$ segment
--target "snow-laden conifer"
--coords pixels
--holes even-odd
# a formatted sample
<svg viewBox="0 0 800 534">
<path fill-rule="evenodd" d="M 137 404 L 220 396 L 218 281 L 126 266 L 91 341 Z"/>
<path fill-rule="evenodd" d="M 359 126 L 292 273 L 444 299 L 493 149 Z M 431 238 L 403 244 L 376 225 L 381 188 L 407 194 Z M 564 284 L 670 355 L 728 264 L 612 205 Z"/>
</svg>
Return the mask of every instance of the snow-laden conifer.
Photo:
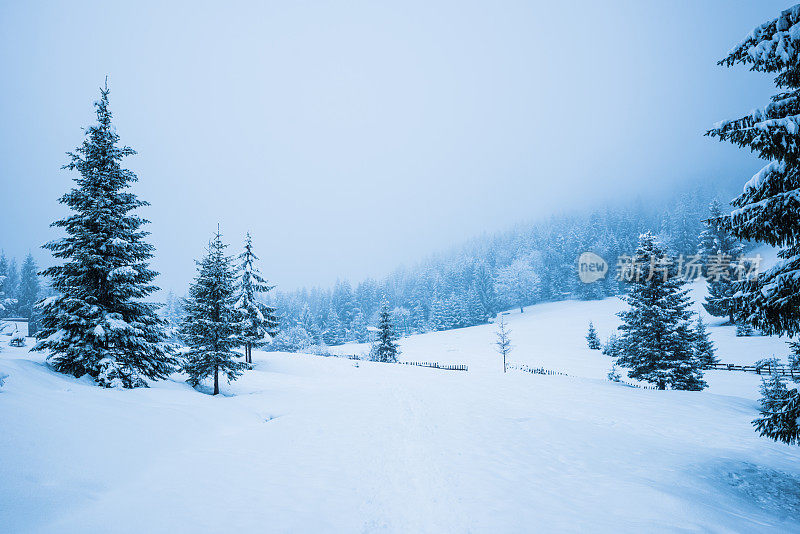
<svg viewBox="0 0 800 534">
<path fill-rule="evenodd" d="M 694 330 L 694 348 L 697 358 L 704 367 L 711 366 L 719 362 L 715 355 L 716 350 L 713 342 L 709 337 L 706 326 L 701 317 L 698 317 Z"/>
<path fill-rule="evenodd" d="M 706 385 L 702 378 L 702 364 L 697 357 L 694 343 L 696 335 L 690 321 L 692 313 L 689 309 L 690 301 L 684 286 L 687 282 L 677 275 L 676 262 L 666 255 L 666 251 L 650 233 L 642 234 L 634 259 L 636 265 L 642 266 L 641 273 L 630 282 L 629 292 L 624 298 L 631 308 L 618 314 L 624 323 L 618 328 L 622 331 L 621 352 L 616 364 L 629 369 L 628 377 L 651 382 L 661 389 L 702 390 Z"/>
<path fill-rule="evenodd" d="M 586 336 L 587 343 L 589 348 L 593 350 L 601 350 L 601 343 L 597 334 L 597 332 L 592 322 L 589 322 L 588 332 Z"/>
<path fill-rule="evenodd" d="M 278 320 L 275 314 L 275 308 L 266 305 L 258 300 L 258 295 L 264 294 L 273 289 L 262 276 L 254 263 L 259 258 L 253 253 L 251 236 L 248 231 L 246 235 L 244 250 L 239 257 L 240 262 L 239 273 L 240 278 L 237 292 L 236 309 L 240 312 L 243 328 L 242 335 L 244 340 L 245 358 L 246 363 L 252 363 L 252 348 L 265 345 L 278 332 Z"/>
<path fill-rule="evenodd" d="M 741 63 L 754 71 L 776 74 L 775 83 L 780 90 L 765 107 L 756 109 L 741 118 L 719 122 L 706 134 L 751 150 L 768 163 L 746 183 L 742 194 L 731 202 L 734 208 L 731 214 L 719 220 L 739 240 L 759 241 L 780 248 L 778 262 L 759 276 L 751 276 L 736 285 L 733 301 L 735 313 L 764 333 L 792 336 L 800 332 L 800 4 L 784 11 L 776 18 L 758 26 L 718 64 L 729 67 Z"/>
<path fill-rule="evenodd" d="M 374 358 L 376 361 L 393 363 L 397 361 L 397 357 L 400 353 L 399 348 L 396 342 L 398 337 L 392 319 L 392 315 L 388 301 L 384 299 L 379 310 L 378 321 L 378 336 L 373 349 Z"/>
<path fill-rule="evenodd" d="M 42 329 L 36 334 L 39 341 L 33 350 L 46 351 L 55 370 L 77 376 L 88 374 L 104 386 L 136 387 L 146 385 L 145 379 L 164 378 L 173 371 L 175 361 L 165 340 L 164 324 L 157 314 L 157 306 L 143 300 L 158 289 L 153 283 L 156 273 L 148 265 L 154 248 L 144 239 L 150 234 L 141 228 L 147 221 L 135 214 L 135 210 L 148 204 L 129 191 L 129 186 L 138 179 L 135 174 L 121 166 L 122 159 L 136 153 L 131 148 L 119 145 L 119 138 L 113 126 L 106 85 L 96 106 L 97 124 L 87 127 L 82 145 L 69 154 L 70 162 L 63 168 L 77 172 L 76 186 L 59 200 L 73 211 L 71 215 L 52 224 L 66 230 L 67 236 L 44 245 L 61 263 L 45 270 L 43 274 L 50 277 L 57 295 L 40 302 Z"/>
<path fill-rule="evenodd" d="M 716 317 L 728 317 L 730 322 L 734 324 L 732 297 L 735 292 L 734 288 L 736 279 L 739 273 L 737 268 L 740 264 L 743 248 L 741 244 L 735 239 L 721 222 L 723 218 L 720 205 L 717 200 L 713 200 L 709 207 L 709 217 L 705 222 L 705 229 L 701 232 L 698 250 L 708 284 L 708 294 L 703 305 L 709 314 Z"/>
<path fill-rule="evenodd" d="M 224 254 L 226 246 L 221 239 L 221 234 L 217 232 L 208 247 L 207 255 L 197 263 L 198 271 L 184 305 L 185 313 L 179 333 L 181 338 L 189 348 L 182 366 L 183 370 L 188 376 L 187 382 L 195 387 L 208 377 L 214 377 L 214 395 L 219 394 L 219 374 L 224 374 L 229 381 L 234 380 L 247 368 L 247 363 L 238 359 L 242 355 L 233 349 L 245 345 L 245 339 L 242 335 L 243 325 L 239 311 L 235 308 L 236 300 L 235 289 L 236 277 L 232 259 Z"/>
</svg>

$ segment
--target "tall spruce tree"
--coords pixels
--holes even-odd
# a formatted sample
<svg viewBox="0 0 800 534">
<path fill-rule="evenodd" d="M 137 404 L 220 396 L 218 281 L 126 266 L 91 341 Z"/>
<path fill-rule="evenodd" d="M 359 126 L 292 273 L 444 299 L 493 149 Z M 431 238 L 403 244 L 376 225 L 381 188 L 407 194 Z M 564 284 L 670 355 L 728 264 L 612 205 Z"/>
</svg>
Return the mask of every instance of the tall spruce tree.
<svg viewBox="0 0 800 534">
<path fill-rule="evenodd" d="M 775 19 L 759 25 L 718 64 L 728 67 L 738 64 L 746 65 L 753 71 L 776 74 L 775 83 L 779 90 L 768 105 L 738 119 L 718 123 L 707 135 L 748 148 L 769 163 L 746 183 L 742 194 L 731 202 L 735 210 L 720 220 L 736 238 L 761 242 L 780 248 L 778 263 L 757 276 L 749 276 L 736 283 L 733 304 L 736 317 L 767 334 L 793 336 L 800 333 L 800 30 L 800 4 L 784 11 Z M 797 389 L 766 388 L 764 392 L 762 417 L 753 422 L 757 431 L 763 436 L 787 443 L 798 442 L 798 418 L 800 414 L 800 396 Z"/>
<path fill-rule="evenodd" d="M 206 377 L 213 376 L 214 384 L 213 395 L 219 394 L 219 376 L 222 372 L 229 381 L 237 379 L 247 367 L 247 363 L 237 359 L 242 355 L 232 349 L 245 345 L 246 340 L 242 333 L 244 323 L 235 307 L 236 301 L 235 289 L 236 277 L 232 259 L 225 255 L 225 246 L 218 231 L 209 244 L 207 255 L 198 264 L 198 273 L 184 305 L 185 313 L 179 333 L 180 337 L 189 348 L 182 367 L 188 377 L 187 382 L 196 388 Z"/>
<path fill-rule="evenodd" d="M 392 319 L 392 315 L 388 301 L 384 299 L 379 310 L 378 325 L 378 335 L 373 352 L 376 361 L 393 363 L 397 361 L 397 357 L 400 352 L 396 341 L 398 337 Z"/>
<path fill-rule="evenodd" d="M 757 328 L 770 335 L 794 335 L 800 332 L 800 145 L 800 34 L 795 25 L 800 22 L 800 4 L 782 12 L 779 17 L 757 27 L 718 64 L 730 67 L 740 62 L 757 72 L 777 73 L 775 82 L 780 91 L 767 106 L 738 119 L 718 123 L 707 135 L 748 148 L 769 163 L 746 183 L 742 194 L 730 203 L 737 209 L 720 221 L 739 239 L 763 242 L 781 249 L 778 254 L 780 259 L 775 266 L 756 277 L 750 277 L 737 284 L 734 302 L 737 314 Z"/>
<path fill-rule="evenodd" d="M 148 261 L 153 255 L 154 247 L 144 240 L 150 234 L 141 228 L 148 222 L 134 213 L 136 209 L 148 205 L 128 190 L 137 175 L 121 166 L 122 159 L 136 153 L 130 147 L 119 147 L 119 137 L 112 125 L 107 86 L 101 90 L 100 100 L 95 103 L 97 123 L 86 129 L 83 144 L 69 154 L 70 162 L 63 168 L 77 171 L 76 186 L 59 200 L 75 213 L 52 224 L 66 231 L 67 237 L 47 243 L 44 247 L 65 263 L 46 269 L 43 274 L 50 277 L 57 295 L 42 302 L 40 307 L 42 328 L 37 334 L 39 341 L 33 350 L 46 351 L 56 370 L 78 376 L 89 374 L 105 387 L 120 385 L 126 387 L 146 386 L 145 379 L 161 379 L 171 373 L 176 363 L 165 340 L 164 324 L 156 312 L 158 306 L 142 300 L 158 289 L 152 282 L 158 273 L 150 269 Z"/>
<path fill-rule="evenodd" d="M 240 278 L 237 295 L 236 308 L 240 312 L 243 325 L 242 335 L 245 342 L 245 359 L 246 363 L 252 363 L 252 348 L 262 346 L 269 342 L 268 336 L 274 337 L 278 330 L 278 320 L 275 313 L 277 309 L 266 305 L 258 300 L 258 295 L 266 293 L 273 289 L 262 276 L 253 263 L 259 258 L 252 252 L 252 241 L 249 231 L 246 235 L 244 250 L 239 256 L 240 264 Z"/>
<path fill-rule="evenodd" d="M 689 321 L 692 315 L 684 279 L 678 276 L 676 264 L 651 233 L 642 234 L 634 259 L 634 264 L 642 267 L 642 271 L 630 283 L 629 293 L 623 297 L 631 308 L 618 314 L 624 322 L 619 328 L 622 332 L 620 355 L 616 363 L 629 369 L 628 377 L 653 383 L 660 389 L 702 390 L 706 385 L 702 378 L 702 364 L 697 357 L 694 343 L 696 335 Z"/>
</svg>

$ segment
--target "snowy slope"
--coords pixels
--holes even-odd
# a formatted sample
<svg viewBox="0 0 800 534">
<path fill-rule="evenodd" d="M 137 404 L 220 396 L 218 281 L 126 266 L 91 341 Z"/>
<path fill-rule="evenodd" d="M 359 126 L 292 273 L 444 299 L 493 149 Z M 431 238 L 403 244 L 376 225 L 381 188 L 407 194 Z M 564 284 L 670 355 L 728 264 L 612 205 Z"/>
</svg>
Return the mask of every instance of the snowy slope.
<svg viewBox="0 0 800 534">
<path fill-rule="evenodd" d="M 469 363 L 469 373 L 290 354 L 254 352 L 255 368 L 214 398 L 194 391 L 176 378 L 147 390 L 106 390 L 51 372 L 39 356 L 2 345 L 0 372 L 10 375 L 0 394 L 0 531 L 7 532 L 637 532 L 647 531 L 770 532 L 800 531 L 800 450 L 757 437 L 749 423 L 756 415 L 757 376 L 715 372 L 710 392 L 644 391 L 601 380 L 609 368 L 608 358 L 585 348 L 585 327 L 592 319 L 604 338 L 615 324 L 616 298 L 604 301 L 543 304 L 509 316 L 517 361 L 568 371 L 577 377 L 543 376 L 511 371 L 505 376 L 491 347 L 494 327 L 482 326 L 403 339 L 404 358 Z M 731 352 L 723 361 L 752 361 L 751 352 L 766 350 L 784 353 L 782 341 L 733 338 L 732 327 L 712 327 L 712 337 Z"/>
<path fill-rule="evenodd" d="M 593 322 L 603 343 L 620 323 L 616 313 L 626 308 L 626 304 L 617 297 L 597 301 L 567 301 L 548 303 L 527 307 L 522 314 L 517 308 L 503 313 L 511 331 L 511 339 L 514 347 L 509 360 L 512 364 L 521 364 L 555 370 L 581 377 L 605 379 L 612 361 L 599 352 L 588 349 L 585 338 L 589 321 Z M 471 370 L 482 372 L 502 371 L 502 361 L 495 349 L 496 327 L 493 323 L 469 328 L 411 336 L 400 341 L 402 353 L 400 359 L 408 361 L 438 361 L 444 363 L 466 363 Z M 784 338 L 760 336 L 735 337 L 735 326 L 723 325 L 725 319 L 709 316 L 701 305 L 707 293 L 705 282 L 699 281 L 691 285 L 691 295 L 694 302 L 693 310 L 701 316 L 708 327 L 709 334 L 717 349 L 717 356 L 723 363 L 750 364 L 762 358 L 776 357 L 785 362 L 789 351 Z M 758 398 L 758 376 L 719 371 L 705 373 L 713 392 Z M 367 354 L 367 344 L 347 344 L 329 349 L 338 354 Z M 716 379 L 721 375 L 725 376 L 723 380 Z"/>
</svg>

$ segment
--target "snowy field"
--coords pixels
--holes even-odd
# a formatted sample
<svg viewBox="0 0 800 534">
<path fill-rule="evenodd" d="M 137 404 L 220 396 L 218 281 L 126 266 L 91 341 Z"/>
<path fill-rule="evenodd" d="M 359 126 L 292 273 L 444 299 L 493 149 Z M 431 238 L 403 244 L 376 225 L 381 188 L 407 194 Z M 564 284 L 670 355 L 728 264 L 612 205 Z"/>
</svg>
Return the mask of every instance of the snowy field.
<svg viewBox="0 0 800 534">
<path fill-rule="evenodd" d="M 613 313 L 624 306 L 617 298 L 602 301 L 549 303 L 508 314 L 514 348 L 510 362 L 559 370 L 574 376 L 544 376 L 512 371 L 503 375 L 500 357 L 493 351 L 494 325 L 408 337 L 401 342 L 404 360 L 468 363 L 468 373 L 304 355 L 256 352 L 254 368 L 215 397 L 193 391 L 179 377 L 144 390 L 107 390 L 50 371 L 40 355 L 7 346 L 7 338 L 0 338 L 0 372 L 9 375 L 0 393 L 0 532 L 419 532 L 800 532 L 800 449 L 758 438 L 749 422 L 757 415 L 758 376 L 729 372 L 708 372 L 709 391 L 699 392 L 641 390 L 605 381 L 611 360 L 585 347 L 587 322 L 594 321 L 603 341 L 618 323 Z M 734 328 L 706 317 L 722 362 L 751 363 L 760 358 L 788 353 L 782 339 L 734 337 Z M 341 353 L 360 353 L 364 346 L 337 347 Z"/>
</svg>

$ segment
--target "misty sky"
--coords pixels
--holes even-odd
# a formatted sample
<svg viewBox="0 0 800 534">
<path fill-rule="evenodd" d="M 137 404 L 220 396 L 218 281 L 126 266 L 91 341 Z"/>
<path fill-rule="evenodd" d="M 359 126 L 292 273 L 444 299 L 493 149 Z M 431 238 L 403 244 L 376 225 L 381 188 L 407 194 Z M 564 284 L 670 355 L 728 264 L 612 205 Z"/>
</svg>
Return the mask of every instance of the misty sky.
<svg viewBox="0 0 800 534">
<path fill-rule="evenodd" d="M 50 263 L 49 254 L 37 247 L 59 233 L 47 225 L 66 211 L 56 201 L 72 184 L 70 172 L 59 170 L 94 118 L 92 105 L 107 74 L 118 134 L 139 153 L 125 163 L 141 177 L 135 191 L 153 206 L 140 211 L 151 223 L 160 286 L 183 293 L 206 243 L 219 222 L 231 252 L 238 252 L 244 232 L 251 230 L 264 274 L 283 289 L 379 275 L 481 233 L 502 230 L 517 222 L 595 204 L 613 197 L 650 194 L 678 183 L 731 175 L 742 183 L 762 165 L 746 152 L 701 136 L 717 120 L 736 117 L 766 103 L 772 90 L 771 78 L 714 64 L 754 26 L 775 16 L 793 2 L 708 0 L 665 2 L 470 2 L 197 2 L 57 3 L 0 2 L 0 249 L 20 259 L 30 248 L 41 263 Z"/>
</svg>

